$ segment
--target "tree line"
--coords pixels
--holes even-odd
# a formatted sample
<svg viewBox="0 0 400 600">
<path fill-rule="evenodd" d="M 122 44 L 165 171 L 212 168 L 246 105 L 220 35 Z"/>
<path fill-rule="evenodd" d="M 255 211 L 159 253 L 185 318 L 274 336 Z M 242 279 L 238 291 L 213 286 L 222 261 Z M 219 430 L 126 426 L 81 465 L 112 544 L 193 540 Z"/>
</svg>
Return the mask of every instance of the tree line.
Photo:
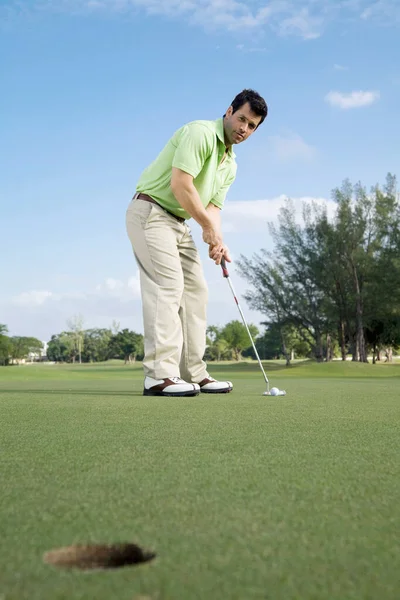
<svg viewBox="0 0 400 600">
<path fill-rule="evenodd" d="M 0 365 L 6 365 L 16 360 L 24 359 L 31 354 L 38 354 L 43 350 L 43 345 L 41 341 L 34 337 L 16 336 L 9 337 L 7 334 L 9 330 L 5 324 L 0 324 Z"/>
<path fill-rule="evenodd" d="M 144 340 L 143 335 L 130 330 L 126 328 L 118 332 L 114 332 L 108 328 L 93 328 L 84 330 L 65 331 L 59 334 L 53 335 L 48 343 L 47 356 L 49 360 L 59 362 L 76 363 L 102 362 L 112 359 L 120 359 L 127 363 L 131 363 L 137 360 L 142 360 L 144 355 Z"/>
<path fill-rule="evenodd" d="M 400 204 L 396 179 L 390 172 L 383 187 L 376 185 L 368 192 L 361 183 L 353 184 L 346 179 L 340 187 L 333 190 L 335 209 L 333 217 L 329 218 L 326 208 L 309 201 L 304 204 L 301 224 L 296 221 L 293 202 L 289 199 L 279 213 L 278 226 L 268 225 L 274 244 L 273 251 L 262 250 L 251 258 L 241 255 L 238 265 L 239 272 L 252 286 L 245 296 L 249 306 L 264 314 L 268 337 L 279 337 L 282 354 L 290 361 L 289 351 L 294 336 L 310 347 L 312 356 L 318 361 L 331 360 L 338 352 L 344 361 L 349 353 L 354 361 L 368 362 L 368 354 L 372 353 L 374 363 L 385 355 L 388 361 L 392 361 L 393 351 L 400 346 Z"/>
<path fill-rule="evenodd" d="M 46 359 L 53 362 L 66 363 L 78 363 L 101 362 L 113 359 L 120 359 L 128 363 L 142 360 L 144 355 L 144 340 L 143 335 L 127 329 L 119 330 L 119 325 L 114 322 L 113 326 L 109 328 L 98 328 L 84 329 L 82 316 L 76 316 L 68 321 L 69 329 L 53 335 L 47 345 Z M 246 329 L 240 321 L 233 321 L 222 327 L 210 326 L 207 331 L 207 340 L 206 357 L 208 361 L 221 360 L 240 360 L 251 345 Z M 0 328 L 0 364 L 6 365 L 33 355 L 38 357 L 44 349 L 41 341 L 31 337 L 7 337 L 7 327 L 3 324 Z M 255 338 L 259 333 L 256 325 L 250 324 L 250 330 Z"/>
<path fill-rule="evenodd" d="M 83 329 L 76 327 L 72 330 L 66 330 L 58 334 L 53 334 L 47 345 L 46 360 L 54 362 L 69 363 L 99 362 L 115 358 L 123 360 L 127 363 L 142 359 L 144 351 L 143 335 L 134 332 L 127 329 L 113 333 L 112 329 L 102 328 Z M 0 324 L 0 365 L 10 365 L 23 359 L 40 360 L 44 350 L 43 342 L 33 337 L 15 336 L 11 337 L 7 336 L 7 326 Z"/>
</svg>

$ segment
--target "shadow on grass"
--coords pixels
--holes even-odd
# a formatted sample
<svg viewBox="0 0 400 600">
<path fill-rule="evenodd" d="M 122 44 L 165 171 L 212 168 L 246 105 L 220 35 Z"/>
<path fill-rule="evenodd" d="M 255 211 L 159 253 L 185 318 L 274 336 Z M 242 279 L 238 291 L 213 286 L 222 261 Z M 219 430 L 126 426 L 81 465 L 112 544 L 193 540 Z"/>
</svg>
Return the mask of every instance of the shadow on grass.
<svg viewBox="0 0 400 600">
<path fill-rule="evenodd" d="M 57 390 L 41 389 L 36 389 L 18 388 L 8 389 L 0 388 L 1 393 L 36 395 L 59 395 L 66 396 L 70 395 L 77 396 L 117 396 L 119 397 L 142 396 L 142 390 L 132 390 L 123 392 L 119 391 L 105 391 L 104 389 L 98 390 L 71 390 L 61 389 Z"/>
<path fill-rule="evenodd" d="M 104 363 L 94 363 L 78 365 L 64 364 L 60 364 L 55 366 L 72 373 L 83 374 L 94 373 L 97 371 L 108 372 L 114 374 L 124 373 L 125 374 L 129 372 L 133 374 L 142 373 L 142 363 L 139 362 L 132 365 L 115 365 Z M 238 362 L 208 362 L 207 366 L 209 370 L 215 370 L 221 372 L 251 372 L 259 369 L 258 361 L 254 360 L 253 362 L 242 361 Z M 263 365 L 266 370 L 272 371 L 291 370 L 306 364 L 313 364 L 314 361 L 307 359 L 302 360 L 297 360 L 287 367 L 284 361 L 262 361 Z"/>
</svg>

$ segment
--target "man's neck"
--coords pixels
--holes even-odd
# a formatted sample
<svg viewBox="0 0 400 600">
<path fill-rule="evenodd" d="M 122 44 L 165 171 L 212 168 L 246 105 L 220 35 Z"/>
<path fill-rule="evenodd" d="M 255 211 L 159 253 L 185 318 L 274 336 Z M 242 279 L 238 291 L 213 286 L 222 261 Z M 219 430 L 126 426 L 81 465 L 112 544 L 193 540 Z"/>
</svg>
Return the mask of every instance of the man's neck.
<svg viewBox="0 0 400 600">
<path fill-rule="evenodd" d="M 224 122 L 224 118 L 223 120 L 223 128 L 224 136 L 225 152 L 228 153 L 231 148 L 232 145 L 227 142 L 227 139 L 225 131 Z"/>
</svg>

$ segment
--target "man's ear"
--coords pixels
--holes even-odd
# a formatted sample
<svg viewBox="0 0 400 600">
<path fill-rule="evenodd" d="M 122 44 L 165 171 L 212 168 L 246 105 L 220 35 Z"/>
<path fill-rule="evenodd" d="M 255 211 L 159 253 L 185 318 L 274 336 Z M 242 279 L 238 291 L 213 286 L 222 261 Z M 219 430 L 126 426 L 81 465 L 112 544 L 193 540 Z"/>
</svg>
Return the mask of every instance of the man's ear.
<svg viewBox="0 0 400 600">
<path fill-rule="evenodd" d="M 227 109 L 226 114 L 226 116 L 229 117 L 233 114 L 233 107 L 231 106 Z"/>
</svg>

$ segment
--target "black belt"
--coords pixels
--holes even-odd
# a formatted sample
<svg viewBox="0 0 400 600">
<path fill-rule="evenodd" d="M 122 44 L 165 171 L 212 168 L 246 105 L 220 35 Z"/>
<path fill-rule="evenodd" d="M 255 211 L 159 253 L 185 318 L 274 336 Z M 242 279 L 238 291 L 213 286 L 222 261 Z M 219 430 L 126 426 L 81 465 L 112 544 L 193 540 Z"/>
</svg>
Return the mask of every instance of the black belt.
<svg viewBox="0 0 400 600">
<path fill-rule="evenodd" d="M 142 193 L 135 193 L 135 194 L 132 199 L 140 199 L 154 204 L 158 206 L 181 223 L 185 223 L 185 219 L 174 214 L 163 207 L 151 197 L 149 195 Z"/>
</svg>

